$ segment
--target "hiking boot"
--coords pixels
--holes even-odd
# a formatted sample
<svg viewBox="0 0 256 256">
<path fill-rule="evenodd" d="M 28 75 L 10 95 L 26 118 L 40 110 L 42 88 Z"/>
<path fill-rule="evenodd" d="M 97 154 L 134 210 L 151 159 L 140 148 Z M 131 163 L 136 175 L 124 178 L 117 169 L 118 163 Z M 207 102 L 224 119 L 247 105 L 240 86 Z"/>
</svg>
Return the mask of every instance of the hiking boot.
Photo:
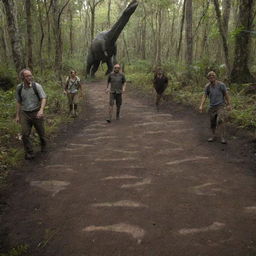
<svg viewBox="0 0 256 256">
<path fill-rule="evenodd" d="M 25 153 L 25 160 L 31 160 L 35 158 L 35 156 L 33 152 L 29 153 Z"/>
<path fill-rule="evenodd" d="M 221 139 L 221 143 L 223 144 L 227 144 L 227 142 L 223 136 Z"/>
<path fill-rule="evenodd" d="M 210 142 L 214 142 L 216 139 L 216 137 L 210 137 L 210 139 L 209 137 L 207 141 Z"/>
</svg>

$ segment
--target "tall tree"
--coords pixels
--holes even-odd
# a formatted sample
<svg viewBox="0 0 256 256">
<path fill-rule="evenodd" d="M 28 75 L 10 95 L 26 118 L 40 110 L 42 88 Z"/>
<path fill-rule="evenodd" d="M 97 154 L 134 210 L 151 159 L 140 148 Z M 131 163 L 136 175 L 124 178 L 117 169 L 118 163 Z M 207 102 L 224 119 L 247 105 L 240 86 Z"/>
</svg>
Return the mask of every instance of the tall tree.
<svg viewBox="0 0 256 256">
<path fill-rule="evenodd" d="M 162 23 L 162 9 L 160 5 L 158 5 L 156 13 L 156 46 L 155 62 L 155 66 L 161 66 L 161 54 L 162 46 L 161 41 Z"/>
<path fill-rule="evenodd" d="M 108 10 L 107 14 L 108 24 L 108 28 L 110 28 L 111 24 L 111 16 L 110 18 L 111 11 L 111 7 L 112 1 L 110 0 L 108 0 Z"/>
<path fill-rule="evenodd" d="M 61 24 L 61 16 L 64 10 L 70 1 L 71 0 L 66 0 L 66 1 L 60 8 L 60 5 L 59 0 L 53 0 L 53 15 L 54 23 L 55 43 L 55 70 L 57 75 L 60 82 L 62 81 L 61 77 L 62 71 L 62 63 L 63 45 L 62 37 Z"/>
<path fill-rule="evenodd" d="M 74 40 L 73 25 L 73 12 L 72 7 L 73 6 L 69 5 L 68 14 L 69 12 L 69 34 L 70 48 L 69 53 L 72 58 L 74 51 Z"/>
<path fill-rule="evenodd" d="M 43 23 L 42 12 L 41 8 L 41 4 L 40 0 L 37 0 L 37 4 L 38 14 L 39 14 L 38 16 L 38 20 L 40 28 L 41 33 L 39 49 L 39 56 L 40 68 L 41 72 L 43 71 L 43 67 L 42 52 L 44 39 L 45 35 Z"/>
<path fill-rule="evenodd" d="M 32 26 L 31 9 L 31 0 L 25 0 L 26 17 L 27 29 L 27 65 L 32 71 L 33 67 L 33 48 L 32 31 Z"/>
<path fill-rule="evenodd" d="M 248 64 L 250 53 L 250 45 L 251 33 L 253 22 L 254 14 L 253 16 L 253 11 L 255 3 L 255 0 L 239 0 L 239 13 L 238 20 L 239 24 L 238 25 L 237 32 L 235 40 L 235 52 L 233 68 L 231 74 L 231 82 L 240 83 L 245 83 L 254 82 L 255 78 L 251 74 L 249 70 Z"/>
<path fill-rule="evenodd" d="M 190 76 L 190 72 L 191 66 L 193 62 L 193 30 L 192 32 L 193 24 L 193 15 L 192 0 L 186 0 L 186 62 L 188 69 L 188 76 Z"/>
<path fill-rule="evenodd" d="M 227 38 L 228 33 L 228 29 L 230 16 L 231 6 L 231 0 L 223 0 L 223 26 L 224 32 Z"/>
<path fill-rule="evenodd" d="M 52 57 L 51 56 L 51 47 L 52 49 L 51 44 L 52 46 L 51 39 L 51 26 L 50 15 L 49 15 L 53 4 L 53 0 L 51 0 L 49 6 L 47 4 L 47 0 L 44 0 L 45 11 L 47 23 L 47 46 L 48 58 Z"/>
<path fill-rule="evenodd" d="M 104 1 L 105 0 L 89 0 L 88 3 L 90 9 L 91 15 L 91 42 L 94 38 L 95 22 L 95 14 L 97 5 L 98 5 Z"/>
<path fill-rule="evenodd" d="M 214 0 L 214 4 L 217 18 L 219 31 L 222 39 L 223 44 L 223 48 L 225 57 L 225 62 L 227 69 L 228 77 L 230 76 L 230 72 L 229 55 L 229 50 L 227 40 L 227 35 L 228 25 L 227 23 L 228 21 L 226 16 L 223 20 L 223 21 L 226 20 L 225 21 L 225 27 L 223 22 L 222 22 L 222 17 L 219 5 L 219 1 L 218 0 Z"/>
<path fill-rule="evenodd" d="M 180 25 L 180 32 L 178 46 L 176 54 L 176 57 L 177 61 L 179 60 L 180 52 L 182 44 L 183 32 L 184 23 L 185 17 L 186 5 L 186 1 L 188 0 L 184 0 L 183 4 L 182 13 Z"/>
<path fill-rule="evenodd" d="M 11 42 L 13 60 L 15 65 L 16 71 L 18 72 L 23 68 L 25 67 L 25 63 L 24 58 L 22 54 L 22 48 L 20 32 L 19 32 L 17 20 L 17 9 L 15 0 L 2 0 L 4 4 L 6 15 L 8 27 L 8 31 Z"/>
</svg>

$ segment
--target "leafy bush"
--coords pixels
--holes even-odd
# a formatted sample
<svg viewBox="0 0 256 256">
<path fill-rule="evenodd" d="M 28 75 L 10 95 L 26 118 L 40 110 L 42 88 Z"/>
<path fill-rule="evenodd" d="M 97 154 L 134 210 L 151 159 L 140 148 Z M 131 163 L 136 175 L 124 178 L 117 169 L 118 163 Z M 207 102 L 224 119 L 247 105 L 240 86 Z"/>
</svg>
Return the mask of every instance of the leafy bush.
<svg viewBox="0 0 256 256">
<path fill-rule="evenodd" d="M 0 115 L 0 183 L 2 183 L 4 179 L 7 174 L 7 170 L 9 166 L 13 166 L 19 163 L 23 156 L 23 152 L 20 134 L 20 127 L 15 121 L 16 104 L 15 97 L 15 88 L 8 91 L 0 93 L 0 106 L 1 110 Z M 55 74 L 51 71 L 44 70 L 42 74 L 40 74 L 35 70 L 34 72 L 35 80 L 42 85 L 47 95 L 47 104 L 45 109 L 46 117 L 45 127 L 46 129 L 46 134 L 48 137 L 55 133 L 62 122 L 66 122 L 70 120 L 66 115 L 67 111 L 67 98 L 63 93 L 63 89 L 57 84 Z M 36 144 L 40 143 L 39 142 L 37 136 L 32 133 L 32 139 L 34 139 Z"/>
<path fill-rule="evenodd" d="M 16 81 L 16 77 L 15 72 L 14 70 L 2 65 L 0 65 L 0 88 L 5 91 L 6 91 L 14 87 Z M 1 94 L 1 90 L 0 92 Z"/>
<path fill-rule="evenodd" d="M 182 73 L 182 68 L 180 69 L 181 73 L 175 76 L 172 71 L 172 64 L 168 63 L 164 66 L 168 76 L 172 78 L 167 89 L 166 88 L 165 95 L 166 95 L 174 101 L 177 102 L 192 106 L 196 109 L 198 109 L 204 89 L 204 87 L 207 82 L 205 75 L 208 70 L 212 70 L 213 66 L 206 62 L 202 61 L 194 65 L 194 73 L 191 84 L 185 87 L 183 86 Z M 232 84 L 229 88 L 229 92 L 234 110 L 230 114 L 230 120 L 240 127 L 248 129 L 255 130 L 256 128 L 256 95 L 246 95 L 246 90 L 249 85 L 242 85 Z M 142 65 L 140 61 L 139 63 L 134 63 L 134 66 L 130 66 L 127 72 L 127 76 L 132 83 L 132 87 L 146 94 L 152 93 L 152 82 L 153 74 L 148 72 L 148 66 Z M 220 76 L 224 73 L 225 66 L 219 66 L 214 69 Z M 167 69 L 168 66 L 171 69 Z"/>
<path fill-rule="evenodd" d="M 28 249 L 29 249 L 28 245 L 20 245 L 16 247 L 11 249 L 8 253 L 0 253 L 0 256 L 28 256 Z"/>
</svg>

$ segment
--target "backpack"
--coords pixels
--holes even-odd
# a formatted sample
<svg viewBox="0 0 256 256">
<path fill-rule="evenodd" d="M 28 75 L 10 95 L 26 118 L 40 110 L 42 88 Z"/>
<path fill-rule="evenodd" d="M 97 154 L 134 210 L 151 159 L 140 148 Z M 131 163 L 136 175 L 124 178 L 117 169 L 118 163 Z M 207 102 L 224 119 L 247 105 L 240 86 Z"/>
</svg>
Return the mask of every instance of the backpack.
<svg viewBox="0 0 256 256">
<path fill-rule="evenodd" d="M 37 97 L 40 102 L 41 99 L 38 92 L 35 82 L 32 82 L 32 87 L 36 96 L 37 96 Z M 18 92 L 19 97 L 21 100 L 22 102 L 22 98 L 21 93 L 24 86 L 24 84 L 23 84 L 19 87 Z"/>
<path fill-rule="evenodd" d="M 65 89 L 66 91 L 68 88 L 68 87 L 71 77 L 69 76 L 66 82 Z M 77 78 L 77 76 L 73 82 L 72 82 L 70 87 L 71 87 L 76 83 L 78 83 L 76 82 L 80 83 Z"/>
</svg>

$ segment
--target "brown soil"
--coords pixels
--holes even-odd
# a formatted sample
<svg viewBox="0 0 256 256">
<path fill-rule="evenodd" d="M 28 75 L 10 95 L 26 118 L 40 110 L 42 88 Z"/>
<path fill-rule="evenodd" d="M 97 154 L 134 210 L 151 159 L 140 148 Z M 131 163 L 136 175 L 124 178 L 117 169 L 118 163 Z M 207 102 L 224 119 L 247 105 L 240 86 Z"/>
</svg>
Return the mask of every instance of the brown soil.
<svg viewBox="0 0 256 256">
<path fill-rule="evenodd" d="M 148 104 L 138 96 L 124 95 L 124 102 L 121 113 L 121 119 L 110 124 L 105 122 L 108 98 L 104 92 L 104 82 L 88 83 L 88 103 L 85 110 L 74 123 L 64 129 L 51 147 L 49 153 L 32 162 L 26 162 L 23 167 L 12 174 L 7 205 L 1 226 L 2 251 L 20 244 L 28 244 L 30 255 L 37 256 L 134 256 L 200 256 L 244 256 L 256 254 L 256 192 L 255 163 L 251 149 L 250 138 L 242 136 L 232 129 L 229 132 L 228 145 L 223 145 L 218 141 L 214 143 L 205 142 L 208 135 L 208 118 L 180 105 L 174 104 L 165 104 L 160 112 L 156 112 L 152 103 Z"/>
</svg>

